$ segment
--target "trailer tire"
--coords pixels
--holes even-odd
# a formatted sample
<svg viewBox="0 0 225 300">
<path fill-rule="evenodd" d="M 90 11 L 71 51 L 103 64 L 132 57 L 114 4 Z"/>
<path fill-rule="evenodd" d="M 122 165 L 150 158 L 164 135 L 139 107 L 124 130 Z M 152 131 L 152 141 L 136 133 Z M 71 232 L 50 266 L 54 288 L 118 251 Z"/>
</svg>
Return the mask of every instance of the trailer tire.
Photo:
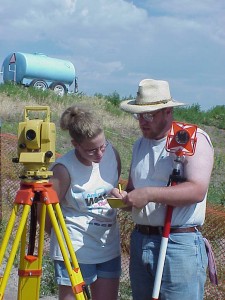
<svg viewBox="0 0 225 300">
<path fill-rule="evenodd" d="M 66 94 L 67 90 L 66 86 L 64 86 L 66 85 L 60 82 L 54 82 L 48 87 L 52 90 L 53 90 L 56 95 L 60 96 L 64 96 Z"/>
<path fill-rule="evenodd" d="M 36 79 L 32 80 L 29 86 L 31 86 L 35 88 L 40 89 L 44 91 L 44 90 L 48 89 L 48 86 L 45 80 L 41 79 Z"/>
</svg>

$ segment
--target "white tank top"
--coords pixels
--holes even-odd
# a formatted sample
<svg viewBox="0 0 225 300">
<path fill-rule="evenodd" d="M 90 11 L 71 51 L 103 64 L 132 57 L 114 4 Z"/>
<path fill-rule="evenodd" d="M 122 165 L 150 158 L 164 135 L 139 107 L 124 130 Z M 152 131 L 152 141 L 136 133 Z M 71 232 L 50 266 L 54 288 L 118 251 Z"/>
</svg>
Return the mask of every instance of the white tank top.
<svg viewBox="0 0 225 300">
<path fill-rule="evenodd" d="M 60 204 L 71 239 L 79 263 L 100 263 L 114 258 L 120 255 L 119 228 L 116 219 L 116 209 L 112 209 L 109 205 L 106 199 L 108 194 L 112 188 L 117 186 L 118 182 L 118 173 L 116 157 L 111 144 L 109 144 L 100 163 L 92 163 L 92 166 L 84 166 L 77 158 L 74 149 L 58 159 L 55 164 L 61 164 L 66 167 L 70 175 L 71 183 L 64 200 Z M 51 235 L 50 253 L 52 258 L 58 260 L 63 260 L 61 252 L 53 229 Z"/>
</svg>

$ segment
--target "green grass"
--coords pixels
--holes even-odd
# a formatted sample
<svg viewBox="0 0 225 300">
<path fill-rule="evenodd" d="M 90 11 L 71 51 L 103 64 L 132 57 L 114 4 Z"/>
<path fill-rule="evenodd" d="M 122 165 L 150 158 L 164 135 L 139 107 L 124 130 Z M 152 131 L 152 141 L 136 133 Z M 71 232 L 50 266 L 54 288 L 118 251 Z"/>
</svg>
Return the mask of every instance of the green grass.
<svg viewBox="0 0 225 300">
<path fill-rule="evenodd" d="M 41 285 L 40 292 L 40 296 L 45 296 L 56 295 L 58 292 L 58 286 L 55 282 L 54 269 L 54 265 L 51 258 L 48 256 L 43 256 L 42 270 Z"/>
<path fill-rule="evenodd" d="M 209 188 L 208 197 L 208 201 L 212 203 L 221 205 L 225 206 L 225 181 L 223 180 L 225 171 L 225 154 L 221 153 L 217 153 L 215 156 L 214 165 L 211 181 Z"/>
<path fill-rule="evenodd" d="M 201 111 L 200 107 L 198 104 L 194 104 L 189 107 L 185 108 L 175 108 L 174 110 L 174 114 L 175 120 L 200 125 L 214 126 L 220 129 L 225 129 L 225 105 L 219 106 L 217 106 L 207 111 Z"/>
<path fill-rule="evenodd" d="M 128 281 L 124 281 L 120 283 L 119 295 L 119 299 L 122 300 L 128 300 L 132 299 L 132 296 L 130 286 L 130 282 Z"/>
</svg>

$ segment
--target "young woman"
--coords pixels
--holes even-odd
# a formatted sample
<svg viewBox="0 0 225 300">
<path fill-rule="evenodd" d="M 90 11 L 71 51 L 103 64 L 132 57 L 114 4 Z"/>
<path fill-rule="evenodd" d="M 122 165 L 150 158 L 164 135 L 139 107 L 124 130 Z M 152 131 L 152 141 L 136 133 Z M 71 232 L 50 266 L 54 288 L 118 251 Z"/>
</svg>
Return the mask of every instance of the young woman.
<svg viewBox="0 0 225 300">
<path fill-rule="evenodd" d="M 75 106 L 71 106 L 62 115 L 60 125 L 63 130 L 68 130 L 71 137 L 73 149 L 58 159 L 54 164 L 52 168 L 53 174 L 51 181 L 58 195 L 62 211 L 67 227 L 85 283 L 90 286 L 92 300 L 116 300 L 118 296 L 119 280 L 121 272 L 121 264 L 119 234 L 119 230 L 116 218 L 116 210 L 111 208 L 107 202 L 107 195 L 113 188 L 117 186 L 121 168 L 119 155 L 110 142 L 106 140 L 103 130 L 97 118 L 90 112 L 80 109 Z M 49 226 L 47 230 L 51 235 L 51 241 L 50 252 L 51 256 L 54 261 L 56 282 L 59 286 L 59 300 L 73 300 L 74 296 L 71 285 L 59 246 L 54 231 L 50 229 L 50 225 L 48 221 Z"/>
</svg>

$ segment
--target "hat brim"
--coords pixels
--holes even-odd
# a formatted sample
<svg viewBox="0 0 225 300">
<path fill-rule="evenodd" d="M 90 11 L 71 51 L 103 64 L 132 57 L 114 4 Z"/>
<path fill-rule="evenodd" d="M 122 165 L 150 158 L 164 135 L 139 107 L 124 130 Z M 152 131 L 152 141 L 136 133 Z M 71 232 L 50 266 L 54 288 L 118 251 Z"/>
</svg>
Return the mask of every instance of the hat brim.
<svg viewBox="0 0 225 300">
<path fill-rule="evenodd" d="M 158 110 L 165 108 L 180 106 L 184 106 L 187 105 L 187 104 L 175 101 L 176 100 L 171 100 L 165 103 L 161 103 L 153 105 L 141 105 L 135 104 L 136 100 L 135 99 L 131 99 L 131 100 L 122 101 L 120 104 L 120 108 L 125 111 L 127 112 L 134 113 L 139 113 L 150 112 Z"/>
</svg>

